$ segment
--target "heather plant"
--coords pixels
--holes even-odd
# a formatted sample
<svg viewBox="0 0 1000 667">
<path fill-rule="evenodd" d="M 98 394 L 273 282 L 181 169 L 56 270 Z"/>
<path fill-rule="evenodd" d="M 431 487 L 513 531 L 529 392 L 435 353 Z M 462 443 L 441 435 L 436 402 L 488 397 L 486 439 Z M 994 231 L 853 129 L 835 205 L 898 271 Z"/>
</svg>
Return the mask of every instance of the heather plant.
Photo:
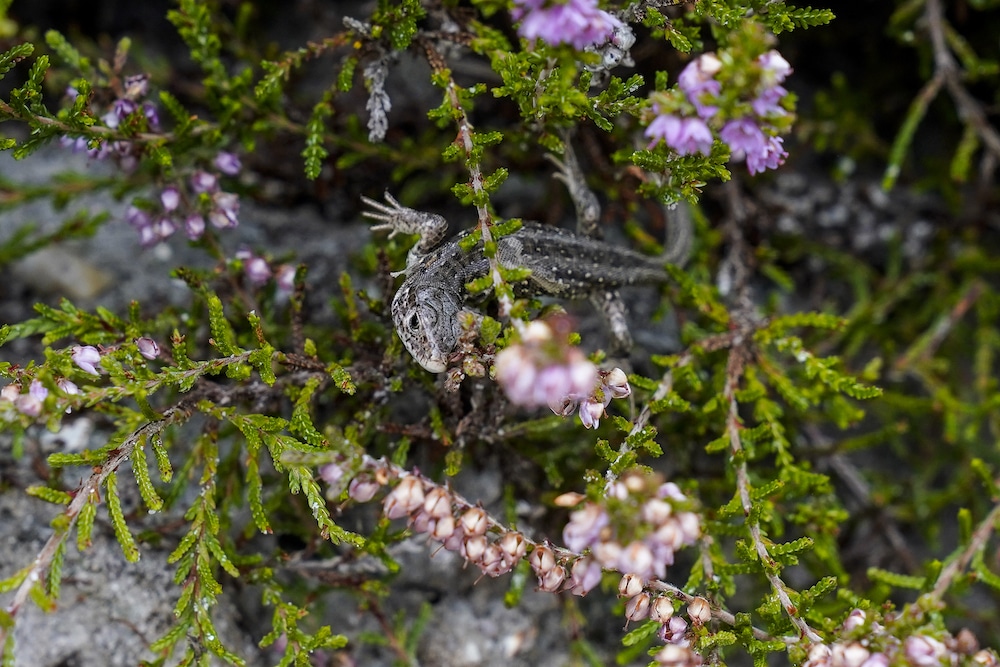
<svg viewBox="0 0 1000 667">
<path fill-rule="evenodd" d="M 124 311 L 39 302 L 30 320 L 0 323 L 0 347 L 30 341 L 34 357 L 0 360 L 0 444 L 16 460 L 43 431 L 58 432 L 85 415 L 99 425 L 96 447 L 50 454 L 36 485 L 0 485 L 0 493 L 25 493 L 53 504 L 51 536 L 40 551 L 0 570 L 2 665 L 16 664 L 15 630 L 29 604 L 48 611 L 58 604 L 68 550 L 86 552 L 100 523 L 110 523 L 126 561 L 138 561 L 147 543 L 169 544 L 175 587 L 171 629 L 150 642 L 144 664 L 246 664 L 214 627 L 218 600 L 238 584 L 254 588 L 274 616 L 259 645 L 277 665 L 307 665 L 363 642 L 384 644 L 399 664 L 415 664 L 422 618 L 387 620 L 381 606 L 394 589 L 390 575 L 330 572 L 319 583 L 281 571 L 293 548 L 258 536 L 296 535 L 317 560 L 370 557 L 397 572 L 392 546 L 407 539 L 456 554 L 485 578 L 508 582 L 504 603 L 516 607 L 527 588 L 562 597 L 579 634 L 565 650 L 566 664 L 619 664 L 996 665 L 1000 623 L 995 613 L 998 476 L 996 245 L 983 202 L 995 201 L 1000 139 L 991 117 L 998 71 L 992 3 L 962 6 L 982 21 L 946 16 L 939 0 L 902 3 L 886 25 L 891 35 L 916 52 L 923 84 L 906 109 L 875 108 L 865 80 L 849 91 L 836 75 L 803 104 L 790 89 L 812 35 L 837 30 L 831 11 L 760 1 L 566 0 L 378 1 L 316 40 L 282 52 L 259 36 L 267 4 L 182 1 L 167 14 L 201 76 L 197 86 L 174 87 L 164 71 L 144 70 L 128 36 L 113 45 L 19 25 L 10 2 L 0 2 L 3 147 L 18 160 L 37 159 L 40 148 L 86 154 L 113 175 L 57 180 L 29 191 L 5 185 L 5 207 L 44 198 L 62 205 L 84 192 L 103 192 L 125 203 L 124 216 L 73 212 L 52 232 L 26 227 L 0 241 L 0 264 L 113 224 L 133 227 L 136 253 L 189 243 L 207 260 L 201 268 L 177 265 L 161 277 L 187 286 L 185 308 L 135 301 Z M 310 266 L 261 246 L 227 252 L 226 235 L 253 222 L 245 202 L 270 203 L 258 177 L 293 145 L 299 153 L 297 172 L 358 202 L 394 189 L 409 206 L 466 212 L 476 228 L 464 243 L 484 249 L 490 271 L 466 287 L 479 313 L 463 312 L 458 343 L 442 373 L 429 373 L 410 358 L 393 329 L 388 304 L 414 238 L 375 232 L 339 285 L 310 282 Z M 591 187 L 609 210 L 599 226 L 653 253 L 680 206 L 695 210 L 690 254 L 664 267 L 671 280 L 657 293 L 656 317 L 676 322 L 677 336 L 618 360 L 559 305 L 521 297 L 514 287 L 527 276 L 496 259 L 497 240 L 519 228 L 497 204 L 510 177 L 550 173 L 547 161 L 575 161 L 574 146 Z M 824 235 L 776 225 L 758 192 L 796 161 L 796 152 L 833 160 L 841 177 L 866 160 L 883 167 L 886 190 L 906 178 L 967 207 L 916 248 L 890 230 L 878 253 L 830 243 Z M 331 586 L 354 595 L 360 611 L 378 618 L 382 637 L 354 636 L 324 623 L 318 610 Z M 505 458 L 503 502 L 490 506 L 455 489 L 463 474 Z M 588 628 L 622 627 L 617 648 L 598 645 Z M 420 95 L 393 88 L 394 75 L 425 78 Z M 143 506 L 124 511 L 125 489 L 136 489 Z M 573 606 L 574 596 L 596 597 L 594 606 Z"/>
</svg>

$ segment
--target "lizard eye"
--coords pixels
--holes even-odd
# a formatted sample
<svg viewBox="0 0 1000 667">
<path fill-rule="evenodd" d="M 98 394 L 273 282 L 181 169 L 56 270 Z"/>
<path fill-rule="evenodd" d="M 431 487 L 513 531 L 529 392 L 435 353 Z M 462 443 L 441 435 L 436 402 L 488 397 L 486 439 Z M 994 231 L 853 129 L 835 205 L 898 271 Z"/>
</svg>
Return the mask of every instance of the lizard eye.
<svg viewBox="0 0 1000 667">
<path fill-rule="evenodd" d="M 408 328 L 412 330 L 416 330 L 419 326 L 419 320 L 418 315 L 414 312 L 407 321 Z"/>
</svg>

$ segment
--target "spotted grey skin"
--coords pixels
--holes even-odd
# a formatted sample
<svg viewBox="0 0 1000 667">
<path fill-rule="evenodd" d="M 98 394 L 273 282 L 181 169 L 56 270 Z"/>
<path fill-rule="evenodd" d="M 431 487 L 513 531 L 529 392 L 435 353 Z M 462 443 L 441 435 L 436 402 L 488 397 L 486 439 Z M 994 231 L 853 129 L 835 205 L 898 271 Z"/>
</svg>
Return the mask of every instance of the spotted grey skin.
<svg viewBox="0 0 1000 667">
<path fill-rule="evenodd" d="M 512 286 L 518 296 L 551 296 L 570 299 L 589 298 L 605 316 L 613 337 L 613 350 L 624 351 L 631 347 L 625 308 L 617 290 L 628 285 L 665 283 L 668 277 L 662 265 L 683 262 L 690 247 L 691 223 L 685 208 L 679 207 L 669 226 L 670 236 L 664 256 L 654 258 L 592 238 L 599 232 L 600 204 L 588 187 L 568 140 L 562 161 L 550 157 L 559 169 L 555 176 L 567 186 L 576 207 L 579 233 L 527 222 L 518 231 L 497 240 L 497 260 L 502 267 L 531 269 L 530 277 Z M 480 244 L 465 252 L 458 243 L 469 231 L 441 244 L 447 230 L 447 221 L 441 216 L 404 207 L 387 193 L 385 204 L 362 196 L 363 201 L 371 208 L 362 215 L 377 222 L 372 230 L 390 230 L 390 237 L 400 233 L 419 233 L 420 239 L 408 255 L 405 280 L 393 298 L 391 312 L 395 328 L 406 349 L 423 368 L 434 373 L 445 371 L 461 331 L 461 314 L 474 307 L 474 297 L 464 288 L 467 283 L 488 273 L 490 266 Z"/>
<path fill-rule="evenodd" d="M 527 280 L 514 284 L 515 293 L 521 296 L 547 295 L 570 299 L 591 297 L 612 320 L 624 320 L 624 311 L 616 318 L 612 312 L 620 302 L 615 291 L 621 287 L 638 284 L 659 284 L 668 280 L 660 259 L 650 257 L 566 230 L 532 223 L 525 223 L 520 230 L 497 240 L 497 260 L 506 268 L 524 267 L 532 271 Z M 419 364 L 431 373 L 443 372 L 460 333 L 460 315 L 472 298 L 466 291 L 465 284 L 488 273 L 489 263 L 480 246 L 465 252 L 458 243 L 467 231 L 423 255 L 405 269 L 406 278 L 393 299 L 391 313 L 396 330 L 405 347 Z M 393 203 L 391 215 L 386 205 L 366 200 L 376 211 L 365 212 L 367 216 L 391 224 L 390 219 L 427 219 L 427 215 Z"/>
</svg>

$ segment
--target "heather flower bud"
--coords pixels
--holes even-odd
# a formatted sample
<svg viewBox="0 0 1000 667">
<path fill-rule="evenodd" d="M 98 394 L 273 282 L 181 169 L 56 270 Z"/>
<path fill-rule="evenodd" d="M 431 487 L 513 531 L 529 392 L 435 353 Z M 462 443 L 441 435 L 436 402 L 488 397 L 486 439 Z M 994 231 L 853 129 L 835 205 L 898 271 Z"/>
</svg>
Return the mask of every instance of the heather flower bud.
<svg viewBox="0 0 1000 667">
<path fill-rule="evenodd" d="M 488 544 L 478 564 L 485 575 L 495 578 L 505 573 L 510 569 L 505 560 L 505 555 L 500 546 L 494 542 Z"/>
<path fill-rule="evenodd" d="M 649 594 L 645 592 L 641 592 L 627 600 L 625 606 L 625 616 L 628 621 L 639 621 L 644 619 L 648 616 L 651 598 Z"/>
<path fill-rule="evenodd" d="M 370 501 L 377 493 L 381 487 L 374 479 L 367 475 L 359 475 L 350 481 L 348 488 L 348 496 L 355 501 L 362 503 Z"/>
<path fill-rule="evenodd" d="M 383 512 L 389 519 L 401 518 L 422 507 L 424 499 L 424 494 L 421 481 L 417 478 L 412 476 L 406 476 L 399 483 L 385 498 L 383 504 Z"/>
<path fill-rule="evenodd" d="M 621 597 L 633 597 L 643 590 L 643 579 L 637 575 L 629 573 L 623 576 L 619 583 L 618 590 Z"/>
<path fill-rule="evenodd" d="M 853 642 L 850 644 L 835 644 L 832 649 L 831 656 L 831 662 L 839 667 L 860 667 L 870 657 L 870 652 L 858 642 Z"/>
<path fill-rule="evenodd" d="M 848 615 L 843 624 L 842 629 L 843 634 L 847 634 L 864 625 L 866 619 L 866 615 L 864 611 L 860 609 L 853 609 Z"/>
<path fill-rule="evenodd" d="M 434 518 L 452 517 L 451 504 L 451 499 L 447 491 L 440 487 L 435 487 L 426 493 L 422 509 Z"/>
<path fill-rule="evenodd" d="M 526 541 L 521 533 L 514 531 L 510 531 L 501 536 L 498 542 L 505 555 L 508 562 L 512 564 L 523 558 L 526 552 Z"/>
<path fill-rule="evenodd" d="M 593 400 L 588 398 L 581 401 L 579 411 L 579 416 L 584 427 L 588 429 L 597 427 L 601 418 L 604 416 L 605 406 L 602 402 Z"/>
<path fill-rule="evenodd" d="M 74 346 L 72 349 L 72 359 L 75 364 L 84 371 L 93 375 L 100 375 L 94 365 L 99 363 L 101 357 L 99 352 L 94 346 L 87 346 Z"/>
<path fill-rule="evenodd" d="M 140 355 L 149 360 L 156 359 L 160 353 L 160 347 L 154 340 L 148 337 L 142 337 L 134 340 L 140 354 Z"/>
<path fill-rule="evenodd" d="M 605 375 L 603 379 L 603 384 L 606 390 L 613 398 L 618 399 L 626 397 L 631 394 L 631 390 L 626 373 L 619 368 L 614 368 Z"/>
<path fill-rule="evenodd" d="M 539 576 L 539 584 L 538 589 L 544 592 L 558 592 L 566 578 L 566 570 L 561 566 L 557 565 Z"/>
<path fill-rule="evenodd" d="M 175 186 L 168 186 L 161 191 L 160 198 L 163 209 L 168 212 L 174 211 L 180 204 L 180 192 Z"/>
<path fill-rule="evenodd" d="M 556 567 L 555 555 L 551 548 L 544 545 L 538 545 L 531 553 L 529 557 L 529 562 L 536 574 L 541 578 L 548 572 Z"/>
<path fill-rule="evenodd" d="M 14 382 L 5 386 L 0 391 L 0 399 L 12 402 L 16 401 L 16 400 L 20 394 L 20 386 Z"/>
<path fill-rule="evenodd" d="M 1000 661 L 992 650 L 984 649 L 977 652 L 972 658 L 975 663 L 984 667 L 997 667 Z"/>
<path fill-rule="evenodd" d="M 321 466 L 318 470 L 319 477 L 328 485 L 335 488 L 339 487 L 341 481 L 345 473 L 343 467 L 335 463 L 332 463 Z"/>
<path fill-rule="evenodd" d="M 234 176 L 238 174 L 241 168 L 241 163 L 239 157 L 232 153 L 224 151 L 220 151 L 215 158 L 213 162 L 216 168 L 221 172 L 230 176 Z"/>
<path fill-rule="evenodd" d="M 701 597 L 696 597 L 688 604 L 687 613 L 693 624 L 703 625 L 712 619 L 712 614 L 710 606 L 707 600 Z"/>
<path fill-rule="evenodd" d="M 654 659 L 659 666 L 664 667 L 685 667 L 691 664 L 696 664 L 692 659 L 693 653 L 689 648 L 673 644 L 668 644 L 654 655 Z"/>
<path fill-rule="evenodd" d="M 651 601 L 650 608 L 650 618 L 655 621 L 661 623 L 666 623 L 672 618 L 674 611 L 672 600 L 665 596 L 659 596 Z"/>
<path fill-rule="evenodd" d="M 265 284 L 271 277 L 271 270 L 266 260 L 261 257 L 253 256 L 244 262 L 244 271 L 250 283 L 255 286 L 260 286 Z"/>
<path fill-rule="evenodd" d="M 196 193 L 200 194 L 212 192 L 216 189 L 218 180 L 214 174 L 200 170 L 193 173 L 190 180 L 191 189 Z"/>
<path fill-rule="evenodd" d="M 472 535 L 465 538 L 462 544 L 462 555 L 468 560 L 474 562 L 479 562 L 484 555 L 488 546 L 488 539 L 483 535 Z"/>
<path fill-rule="evenodd" d="M 921 666 L 935 665 L 939 664 L 942 657 L 946 651 L 945 645 L 941 642 L 933 638 L 921 635 L 912 635 L 905 640 L 904 645 L 904 652 L 909 664 Z"/>
<path fill-rule="evenodd" d="M 889 663 L 889 659 L 887 655 L 881 652 L 877 652 L 870 655 L 870 657 L 862 663 L 861 667 L 888 667 Z"/>
<path fill-rule="evenodd" d="M 205 218 L 201 215 L 196 213 L 192 213 L 185 218 L 185 233 L 189 240 L 198 240 L 204 233 L 206 226 Z"/>
<path fill-rule="evenodd" d="M 461 517 L 461 529 L 465 535 L 484 535 L 487 531 L 489 527 L 489 522 L 487 513 L 482 508 L 474 507 L 465 511 Z"/>
<path fill-rule="evenodd" d="M 437 519 L 430 534 L 432 538 L 438 541 L 443 541 L 450 537 L 455 531 L 455 519 L 450 513 Z"/>
</svg>

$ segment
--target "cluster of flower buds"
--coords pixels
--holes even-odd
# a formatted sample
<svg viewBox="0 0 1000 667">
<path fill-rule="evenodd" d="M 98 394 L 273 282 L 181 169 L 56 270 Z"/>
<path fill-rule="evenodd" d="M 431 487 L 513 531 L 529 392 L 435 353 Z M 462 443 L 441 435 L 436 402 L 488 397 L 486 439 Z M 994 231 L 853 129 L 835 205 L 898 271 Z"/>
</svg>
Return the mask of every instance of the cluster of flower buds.
<svg viewBox="0 0 1000 667">
<path fill-rule="evenodd" d="M 652 108 L 654 115 L 645 132 L 654 145 L 661 140 L 680 155 L 699 153 L 706 155 L 711 153 L 715 129 L 719 138 L 729 146 L 734 161 L 745 160 L 749 173 L 754 174 L 780 166 L 787 156 L 775 122 L 789 115 L 782 103 L 788 92 L 781 84 L 791 72 L 790 64 L 776 51 L 772 50 L 757 57 L 751 66 L 750 86 L 744 83 L 748 78 L 745 73 L 729 72 L 723 63 L 734 61 L 728 54 L 705 53 L 688 64 L 678 77 L 678 89 L 654 94 Z M 738 112 L 720 113 L 720 101 L 741 85 L 745 90 L 745 99 Z"/>
<path fill-rule="evenodd" d="M 695 543 L 700 535 L 700 521 L 695 513 L 677 508 L 687 504 L 687 500 L 675 483 L 661 483 L 658 477 L 636 472 L 630 472 L 610 485 L 600 503 L 589 501 L 573 513 L 563 532 L 564 542 L 571 551 L 581 552 L 588 548 L 602 567 L 638 577 L 643 582 L 666 577 L 666 567 L 673 564 L 675 550 Z M 561 504 L 571 503 L 575 498 L 564 496 L 565 500 L 556 500 Z"/>
<path fill-rule="evenodd" d="M 100 118 L 107 128 L 116 129 L 123 126 L 128 128 L 130 134 L 146 131 L 156 131 L 160 128 L 157 108 L 152 102 L 144 100 L 148 92 L 148 75 L 136 75 L 125 78 L 123 87 L 119 95 Z M 91 147 L 91 140 L 85 137 L 62 136 L 59 143 L 75 152 L 85 152 L 92 158 L 101 160 L 108 159 L 114 160 L 120 168 L 128 172 L 134 170 L 138 163 L 138 151 L 135 143 L 125 139 L 101 142 L 98 146 Z M 65 93 L 72 100 L 76 100 L 79 93 L 75 88 L 69 87 Z"/>
<path fill-rule="evenodd" d="M 224 191 L 219 187 L 220 175 L 233 176 L 238 174 L 241 168 L 240 159 L 234 154 L 223 151 L 218 153 L 213 161 L 213 169 L 198 169 L 185 182 L 181 181 L 164 187 L 160 192 L 158 203 L 147 207 L 131 206 L 126 210 L 126 220 L 139 234 L 141 244 L 146 247 L 162 242 L 182 228 L 189 240 L 197 240 L 204 234 L 207 225 L 206 220 L 215 228 L 228 229 L 238 226 L 239 199 L 236 194 Z"/>
<path fill-rule="evenodd" d="M 49 391 L 39 379 L 32 379 L 28 386 L 28 393 L 22 393 L 22 383 L 16 382 L 11 383 L 0 389 L 0 404 L 8 403 L 18 412 L 32 418 L 40 416 L 43 410 L 45 400 L 49 395 Z M 61 377 L 56 383 L 60 393 L 66 396 L 79 394 L 80 390 L 74 382 Z M 69 413 L 69 407 L 65 410 Z"/>
<path fill-rule="evenodd" d="M 971 631 L 964 629 L 954 636 L 943 630 L 914 633 L 904 626 L 912 621 L 908 612 L 887 615 L 881 624 L 862 609 L 854 609 L 847 617 L 841 627 L 841 639 L 828 644 L 816 644 L 812 646 L 802 667 L 887 667 L 891 664 L 903 664 L 921 667 L 964 664 L 985 667 L 1000 667 L 1000 659 L 995 651 L 979 648 L 978 640 Z M 918 611 L 912 605 L 908 611 Z M 905 638 L 899 637 L 907 632 Z"/>
<path fill-rule="evenodd" d="M 567 416 L 577 411 L 585 428 L 596 428 L 612 398 L 624 398 L 632 393 L 625 373 L 620 369 L 600 371 L 583 354 L 579 349 L 569 344 L 570 320 L 564 316 L 557 316 L 544 321 L 533 321 L 525 327 L 519 344 L 510 345 L 498 354 L 495 363 L 495 377 L 512 403 L 527 407 L 548 406 L 556 415 Z"/>
<path fill-rule="evenodd" d="M 579 50 L 592 46 L 600 45 L 610 41 L 623 24 L 619 19 L 607 12 L 598 8 L 597 0 L 571 0 L 561 3 L 554 3 L 547 0 L 516 0 L 510 14 L 515 21 L 520 21 L 517 34 L 530 41 L 540 40 L 551 45 L 568 44 Z"/>
</svg>

